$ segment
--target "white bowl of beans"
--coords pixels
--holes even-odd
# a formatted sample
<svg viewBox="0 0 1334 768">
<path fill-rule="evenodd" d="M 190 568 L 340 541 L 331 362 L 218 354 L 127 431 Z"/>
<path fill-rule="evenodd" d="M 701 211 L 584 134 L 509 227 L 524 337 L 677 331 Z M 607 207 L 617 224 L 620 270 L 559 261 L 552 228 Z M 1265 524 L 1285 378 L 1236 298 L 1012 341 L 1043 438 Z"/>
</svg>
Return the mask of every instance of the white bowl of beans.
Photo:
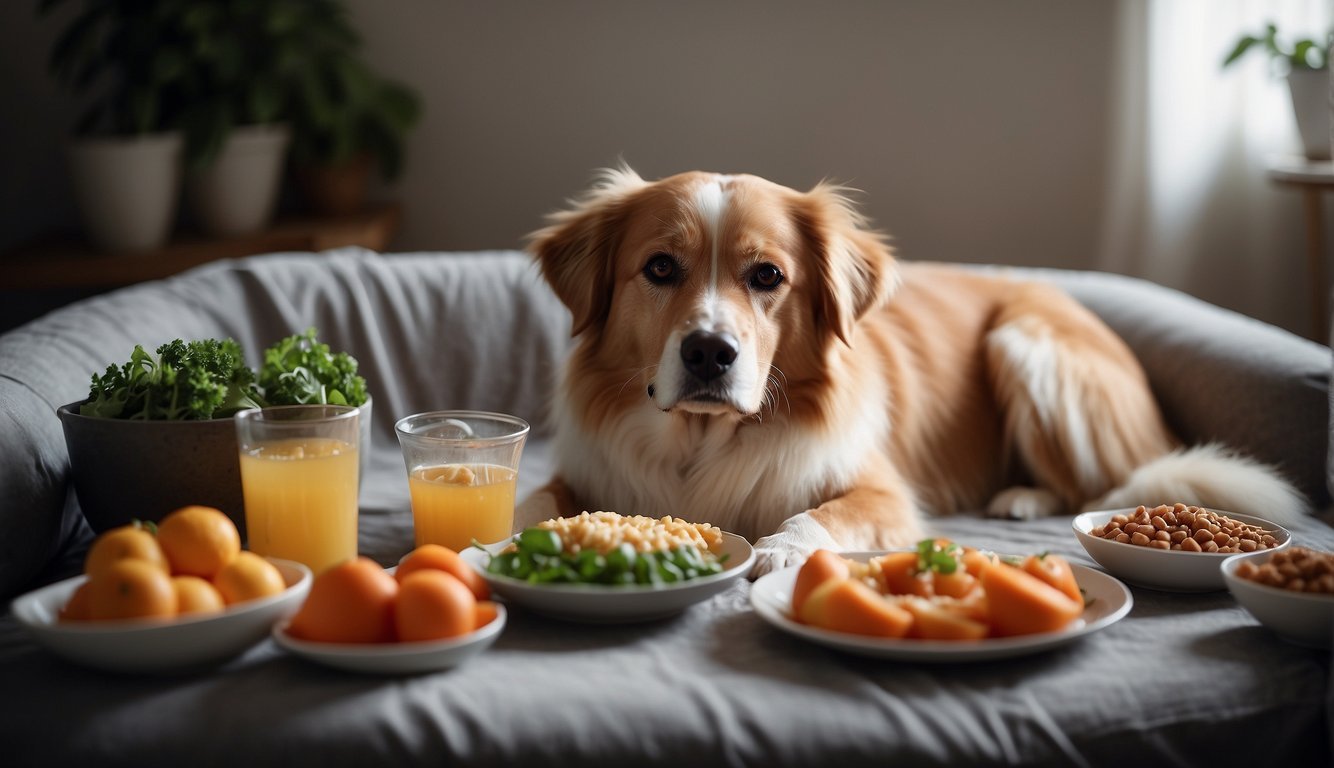
<svg viewBox="0 0 1334 768">
<path fill-rule="evenodd" d="M 1224 562 L 1221 570 L 1227 586 L 1237 601 L 1261 623 L 1285 639 L 1305 647 L 1330 648 L 1334 638 L 1334 553 L 1322 552 L 1301 547 L 1291 547 L 1280 551 L 1266 551 L 1230 557 Z"/>
<path fill-rule="evenodd" d="M 1239 553 L 1276 551 L 1290 544 L 1291 535 L 1286 529 L 1264 519 L 1180 504 L 1087 512 L 1075 517 L 1072 524 L 1073 531 L 1091 558 L 1112 574 L 1131 584 L 1165 591 L 1192 592 L 1220 591 L 1227 588 L 1220 567 L 1225 560 Z"/>
</svg>

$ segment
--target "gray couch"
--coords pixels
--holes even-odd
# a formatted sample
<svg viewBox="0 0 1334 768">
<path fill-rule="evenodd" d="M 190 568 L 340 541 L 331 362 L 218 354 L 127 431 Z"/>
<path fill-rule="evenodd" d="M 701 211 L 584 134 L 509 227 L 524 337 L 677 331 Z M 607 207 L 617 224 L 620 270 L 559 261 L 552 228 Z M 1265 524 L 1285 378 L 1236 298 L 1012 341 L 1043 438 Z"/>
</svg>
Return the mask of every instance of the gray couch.
<svg viewBox="0 0 1334 768">
<path fill-rule="evenodd" d="M 1330 654 L 1287 645 L 1258 624 L 1226 594 L 1184 595 L 1134 588 L 1135 608 L 1127 619 L 1062 650 L 1010 661 L 944 666 L 866 660 L 813 646 L 768 628 L 750 609 L 746 582 L 677 618 L 638 626 L 592 627 L 560 623 L 514 610 L 502 637 L 488 653 L 451 672 L 406 678 L 359 677 L 310 666 L 265 640 L 233 662 L 209 674 L 162 678 L 114 676 L 70 666 L 36 646 L 9 615 L 0 620 L 0 753 L 7 764 L 261 765 L 474 764 L 544 765 L 1033 764 L 1329 764 L 1331 729 Z M 124 359 L 135 342 L 150 346 L 177 337 L 232 336 L 253 355 L 280 336 L 315 324 L 324 340 L 357 356 L 376 400 L 372 455 L 362 494 L 361 551 L 387 565 L 412 547 L 407 487 L 391 424 L 402 414 L 447 407 L 499 410 L 523 416 L 536 426 L 521 469 L 521 494 L 545 480 L 551 467 L 542 415 L 559 363 L 569 347 L 567 314 L 517 252 L 381 255 L 350 251 L 266 256 L 208 266 L 169 280 L 128 288 L 63 309 L 0 337 L 0 588 L 5 597 L 76 572 L 89 536 L 69 487 L 64 443 L 54 408 L 85 396 L 90 373 Z M 1173 427 L 1188 440 L 1220 440 L 1282 467 L 1321 511 L 1326 507 L 1330 349 L 1142 281 L 1100 274 L 1024 270 L 1017 273 L 1061 284 L 1115 327 L 1144 363 Z M 1089 564 L 1064 518 L 1014 524 L 962 516 L 929 522 L 935 532 L 999 551 L 1053 551 Z M 1314 518 L 1294 528 L 1299 541 L 1334 550 L 1334 530 Z"/>
</svg>

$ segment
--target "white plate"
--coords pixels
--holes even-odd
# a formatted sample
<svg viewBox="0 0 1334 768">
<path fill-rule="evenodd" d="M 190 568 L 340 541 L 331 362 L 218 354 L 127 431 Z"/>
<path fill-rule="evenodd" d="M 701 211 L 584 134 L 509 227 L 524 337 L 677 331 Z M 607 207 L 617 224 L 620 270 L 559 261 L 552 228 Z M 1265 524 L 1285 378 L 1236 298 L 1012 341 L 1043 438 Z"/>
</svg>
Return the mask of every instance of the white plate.
<svg viewBox="0 0 1334 768">
<path fill-rule="evenodd" d="M 1334 642 L 1334 595 L 1296 592 L 1259 583 L 1236 576 L 1236 569 L 1243 561 L 1250 560 L 1257 565 L 1267 562 L 1274 550 L 1230 556 L 1222 565 L 1221 572 L 1231 593 L 1238 602 L 1261 623 L 1280 636 L 1292 642 L 1306 647 L 1328 649 Z"/>
<path fill-rule="evenodd" d="M 1220 591 L 1227 588 L 1220 569 L 1223 562 L 1238 553 L 1212 553 L 1165 550 L 1102 539 L 1092 535 L 1091 530 L 1106 523 L 1116 514 L 1133 515 L 1136 508 L 1085 512 L 1073 518 L 1072 527 L 1076 536 L 1090 556 L 1110 573 L 1133 585 L 1165 591 L 1184 592 Z M 1260 526 L 1273 533 L 1279 545 L 1266 551 L 1271 552 L 1289 545 L 1291 538 L 1289 531 L 1272 522 L 1251 516 L 1211 510 L 1218 514 L 1247 524 Z"/>
<path fill-rule="evenodd" d="M 454 667 L 481 653 L 494 643 L 506 624 L 507 614 L 504 606 L 497 604 L 497 616 L 485 626 L 461 637 L 435 641 L 370 644 L 347 644 L 315 642 L 295 638 L 286 632 L 288 622 L 284 621 L 272 628 L 272 636 L 277 644 L 295 654 L 322 665 L 349 671 L 380 674 L 406 674 L 430 672 Z"/>
<path fill-rule="evenodd" d="M 796 621 L 791 616 L 792 591 L 800 566 L 789 567 L 763 576 L 751 587 L 751 603 L 762 619 L 781 630 L 818 644 L 859 655 L 905 661 L 936 662 L 966 662 L 990 660 L 1032 654 L 1066 644 L 1113 624 L 1130 612 L 1133 602 L 1129 589 L 1114 578 L 1090 568 L 1071 563 L 1076 580 L 1089 602 L 1082 616 L 1066 629 L 1056 632 L 1005 638 L 994 638 L 975 641 L 953 641 L 877 638 L 816 628 Z M 884 552 L 842 553 L 844 557 L 863 562 Z"/>
<path fill-rule="evenodd" d="M 101 669 L 119 672 L 174 672 L 218 664 L 237 655 L 265 637 L 275 622 L 295 612 L 310 589 L 311 571 L 298 562 L 269 558 L 280 572 L 288 588 L 280 594 L 231 606 L 217 614 L 183 618 L 84 622 L 59 622 L 58 613 L 87 576 L 78 576 L 33 591 L 13 600 L 12 613 L 40 644 L 70 661 Z"/>
<path fill-rule="evenodd" d="M 510 544 L 509 540 L 487 545 L 486 553 L 474 547 L 462 551 L 461 556 L 485 578 L 493 591 L 507 602 L 554 618 L 591 623 L 625 623 L 654 620 L 674 615 L 729 588 L 735 580 L 748 573 L 754 558 L 753 548 L 742 536 L 724 532 L 721 554 L 728 556 L 724 572 L 679 583 L 658 585 L 531 584 L 524 581 L 487 572 L 486 567 L 491 554 L 498 553 Z"/>
</svg>

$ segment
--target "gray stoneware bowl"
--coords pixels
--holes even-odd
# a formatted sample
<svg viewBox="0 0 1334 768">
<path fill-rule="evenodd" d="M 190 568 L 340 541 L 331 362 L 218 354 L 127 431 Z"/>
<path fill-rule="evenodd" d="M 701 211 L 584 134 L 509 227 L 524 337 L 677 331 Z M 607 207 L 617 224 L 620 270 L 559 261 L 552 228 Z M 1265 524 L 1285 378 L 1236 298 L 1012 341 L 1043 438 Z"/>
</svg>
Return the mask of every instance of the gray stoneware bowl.
<svg viewBox="0 0 1334 768">
<path fill-rule="evenodd" d="M 236 524 L 244 541 L 246 529 L 235 424 L 231 418 L 196 421 L 138 421 L 81 416 L 77 411 L 84 401 L 58 407 L 57 414 L 63 425 L 74 487 L 84 516 L 92 529 L 97 533 L 138 520 L 158 521 L 175 509 L 189 505 L 204 505 L 220 509 Z M 369 452 L 372 401 L 361 406 L 362 475 Z"/>
</svg>

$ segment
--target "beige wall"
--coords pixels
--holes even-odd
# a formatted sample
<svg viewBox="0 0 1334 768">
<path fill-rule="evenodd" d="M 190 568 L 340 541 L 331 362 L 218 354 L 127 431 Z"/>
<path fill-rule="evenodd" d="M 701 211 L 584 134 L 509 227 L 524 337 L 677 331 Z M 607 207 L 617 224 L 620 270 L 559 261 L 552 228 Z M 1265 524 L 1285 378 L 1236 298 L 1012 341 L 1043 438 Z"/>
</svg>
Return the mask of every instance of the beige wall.
<svg viewBox="0 0 1334 768">
<path fill-rule="evenodd" d="M 1095 268 L 1100 240 L 1108 164 L 1115 3 L 1050 0 L 947 2 L 758 2 L 746 0 L 503 2 L 428 0 L 348 0 L 374 66 L 420 90 L 427 113 L 410 140 L 408 171 L 396 185 L 377 192 L 404 200 L 408 214 L 396 250 L 510 248 L 588 182 L 592 170 L 623 159 L 649 178 L 695 169 L 756 173 L 799 188 L 830 177 L 864 190 L 864 206 L 905 258 Z M 57 23 L 36 21 L 28 1 L 0 4 L 0 249 L 75 219 L 60 150 L 76 107 L 46 74 L 45 60 Z M 1304 307 L 1205 288 L 1196 293 L 1297 330 L 1306 329 Z"/>
</svg>

